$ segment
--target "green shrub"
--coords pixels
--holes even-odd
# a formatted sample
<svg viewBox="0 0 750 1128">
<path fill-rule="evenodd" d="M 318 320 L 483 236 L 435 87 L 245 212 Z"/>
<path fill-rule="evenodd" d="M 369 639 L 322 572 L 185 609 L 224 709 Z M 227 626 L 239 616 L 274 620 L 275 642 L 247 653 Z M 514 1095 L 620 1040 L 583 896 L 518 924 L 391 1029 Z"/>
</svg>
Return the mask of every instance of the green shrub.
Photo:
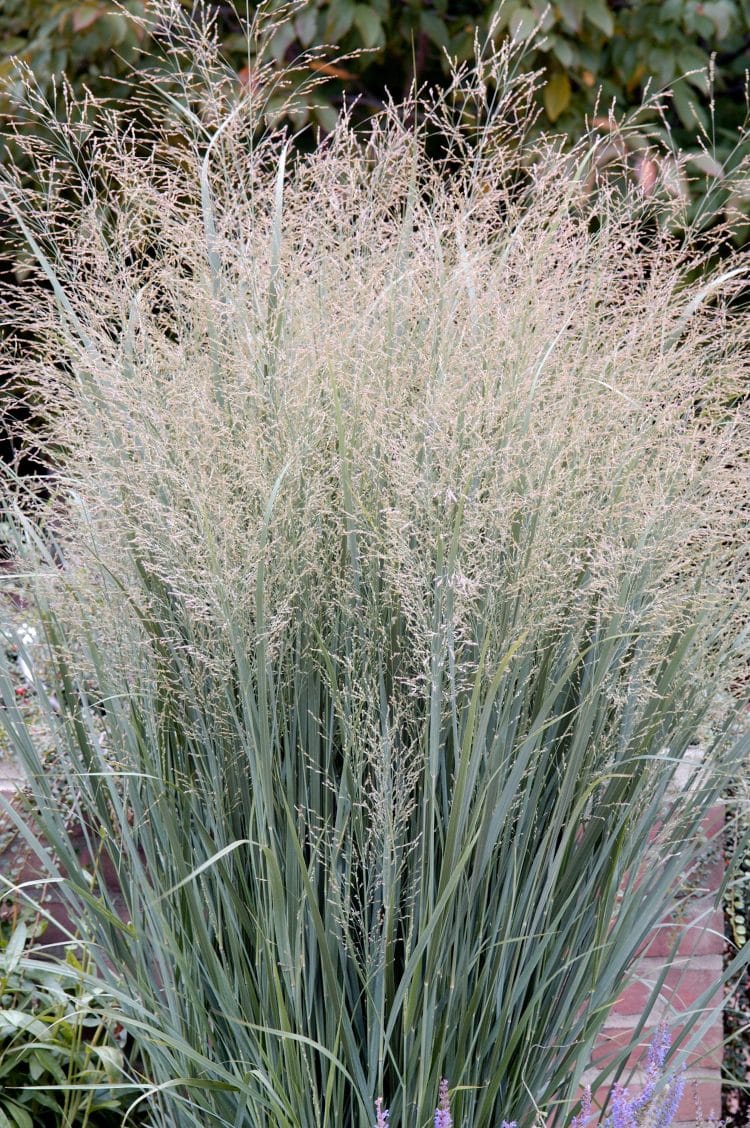
<svg viewBox="0 0 750 1128">
<path fill-rule="evenodd" d="M 651 928 L 679 903 L 684 879 L 701 854 L 701 819 L 747 755 L 719 702 L 743 661 L 737 638 L 747 620 L 743 456 L 748 440 L 745 408 L 724 409 L 748 379 L 747 316 L 728 307 L 745 278 L 741 264 L 693 282 L 708 247 L 668 235 L 674 204 L 599 175 L 593 195 L 586 185 L 600 152 L 593 138 L 570 154 L 523 136 L 534 91 L 505 49 L 459 72 L 445 96 L 386 111 L 362 144 L 345 119 L 311 154 L 294 154 L 286 132 L 260 130 L 279 81 L 272 66 L 242 91 L 220 80 L 209 42 L 189 44 L 181 99 L 142 83 L 138 108 L 155 143 L 139 145 L 114 113 L 100 115 L 93 149 L 77 146 L 77 119 L 44 122 L 37 136 L 57 135 L 53 181 L 45 142 L 31 148 L 44 188 L 33 195 L 5 176 L 2 207 L 21 231 L 47 286 L 5 296 L 8 315 L 35 330 L 31 356 L 4 350 L 3 365 L 31 380 L 45 409 L 45 442 L 60 454 L 48 526 L 10 510 L 56 672 L 54 695 L 37 683 L 90 856 L 110 859 L 128 909 L 120 921 L 112 889 L 78 863 L 69 823 L 5 677 L 2 720 L 29 774 L 47 847 L 24 830 L 41 863 L 60 878 L 93 963 L 139 1048 L 149 1123 L 160 1127 L 370 1125 L 376 1095 L 387 1093 L 393 1128 L 428 1123 L 441 1077 L 450 1077 L 455 1122 L 475 1128 L 567 1115 L 595 1039 Z M 700 758 L 688 755 L 699 725 L 713 709 L 715 726 Z M 712 989 L 687 1020 L 685 1038 L 711 1019 Z"/>
<path fill-rule="evenodd" d="M 85 970 L 71 949 L 63 963 L 44 960 L 33 949 L 39 933 L 34 921 L 14 914 L 8 918 L 14 926 L 0 941 L 0 1123 L 11 1128 L 101 1128 L 121 1126 L 129 1101 L 120 1095 L 124 1085 L 124 1057 L 115 1035 L 116 1029 L 102 1017 L 100 991 L 88 991 L 84 983 Z M 1 906 L 6 907 L 12 903 L 4 896 Z"/>
<path fill-rule="evenodd" d="M 651 163 L 671 128 L 670 144 L 691 158 L 675 189 L 692 196 L 698 212 L 713 220 L 725 210 L 737 217 L 747 215 L 749 198 L 744 167 L 745 148 L 735 144 L 746 114 L 745 67 L 750 21 L 749 0 L 567 0 L 553 5 L 540 0 L 468 1 L 448 5 L 447 0 L 356 3 L 351 0 L 307 0 L 245 5 L 181 0 L 182 9 L 195 21 L 212 21 L 228 68 L 238 82 L 247 82 L 257 62 L 238 13 L 264 11 L 278 16 L 265 45 L 280 72 L 296 57 L 314 48 L 297 80 L 302 86 L 312 73 L 326 82 L 322 88 L 305 90 L 290 115 L 295 128 L 307 123 L 330 131 L 346 97 L 367 115 L 382 106 L 387 89 L 397 100 L 407 93 L 416 72 L 417 82 L 444 85 L 450 76 L 448 58 L 472 59 L 476 34 L 529 40 L 522 67 L 544 73 L 538 100 L 543 112 L 539 125 L 560 130 L 574 142 L 586 132 L 586 123 L 598 115 L 604 124 L 613 101 L 619 115 L 640 106 L 648 90 L 670 90 L 662 115 L 654 111 L 642 117 L 639 141 L 633 152 L 633 174 L 648 183 Z M 158 19 L 156 36 L 126 13 L 142 18 L 150 8 L 146 0 L 130 0 L 122 6 L 106 0 L 5 0 L 0 17 L 0 75 L 12 76 L 13 56 L 30 66 L 43 93 L 50 95 L 54 76 L 65 75 L 78 95 L 87 87 L 97 96 L 120 99 L 124 107 L 134 91 L 133 66 L 169 64 L 170 52 Z M 270 111 L 280 112 L 285 100 L 269 98 Z M 8 107 L 0 96 L 0 116 Z"/>
</svg>

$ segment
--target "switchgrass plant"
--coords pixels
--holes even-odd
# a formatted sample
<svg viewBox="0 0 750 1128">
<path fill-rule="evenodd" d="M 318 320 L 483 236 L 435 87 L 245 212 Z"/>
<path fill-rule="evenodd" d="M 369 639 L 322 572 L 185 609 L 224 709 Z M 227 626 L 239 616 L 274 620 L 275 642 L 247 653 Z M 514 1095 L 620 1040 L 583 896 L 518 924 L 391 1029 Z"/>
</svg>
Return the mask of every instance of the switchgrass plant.
<svg viewBox="0 0 750 1128">
<path fill-rule="evenodd" d="M 701 819 L 743 763 L 747 747 L 729 737 L 730 711 L 717 715 L 702 757 L 688 756 L 699 726 L 736 676 L 747 609 L 745 506 L 747 315 L 730 307 L 745 270 L 729 260 L 720 275 L 700 276 L 705 248 L 669 236 L 668 204 L 600 177 L 594 194 L 587 188 L 597 143 L 564 155 L 555 143 L 526 141 L 531 79 L 515 77 L 513 55 L 488 49 L 441 94 L 415 97 L 355 134 L 346 118 L 304 156 L 264 119 L 271 75 L 259 64 L 244 87 L 232 84 L 207 37 L 193 44 L 176 10 L 160 11 L 185 83 L 181 99 L 143 78 L 137 115 L 150 122 L 142 138 L 107 105 L 81 119 L 60 98 L 51 113 L 30 84 L 24 113 L 45 117 L 31 155 L 42 168 L 43 192 L 24 190 L 6 170 L 0 196 L 42 284 L 3 294 L 5 315 L 19 330 L 3 347 L 3 374 L 32 388 L 44 425 L 34 433 L 54 468 L 49 509 L 7 505 L 56 678 L 36 686 L 68 785 L 62 804 L 5 679 L 3 720 L 36 798 L 34 828 L 18 820 L 29 847 L 63 888 L 76 929 L 137 1050 L 149 1123 L 160 1128 L 371 1126 L 376 1096 L 387 1093 L 391 1128 L 428 1125 L 442 1076 L 451 1078 L 454 1123 L 473 1128 L 566 1115 L 602 1024 L 650 929 L 678 904 L 703 847 Z M 97 865 L 82 866 L 73 846 L 71 810 Z M 711 1003 L 708 992 L 685 1022 L 694 1036 Z M 117 872 L 124 909 L 102 876 L 106 861 Z"/>
</svg>

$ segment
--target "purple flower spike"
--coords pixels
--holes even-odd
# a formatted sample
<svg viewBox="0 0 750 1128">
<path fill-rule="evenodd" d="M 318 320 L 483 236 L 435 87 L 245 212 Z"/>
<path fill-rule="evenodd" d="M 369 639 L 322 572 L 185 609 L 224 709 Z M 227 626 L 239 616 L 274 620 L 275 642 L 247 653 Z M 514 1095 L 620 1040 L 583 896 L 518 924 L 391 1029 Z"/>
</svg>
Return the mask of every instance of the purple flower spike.
<svg viewBox="0 0 750 1128">
<path fill-rule="evenodd" d="M 628 1090 L 617 1083 L 612 1090 L 612 1103 L 611 1128 L 637 1128 L 637 1124 L 633 1104 L 630 1100 Z"/>
<path fill-rule="evenodd" d="M 685 1088 L 684 1065 L 682 1070 L 670 1083 L 665 1093 L 654 1122 L 654 1128 L 670 1128 L 678 1109 Z"/>
<path fill-rule="evenodd" d="M 649 1071 L 654 1070 L 660 1073 L 664 1068 L 667 1053 L 671 1042 L 668 1025 L 663 1019 L 659 1024 L 654 1032 L 650 1046 L 647 1059 L 647 1068 Z"/>
<path fill-rule="evenodd" d="M 657 1088 L 663 1074 L 667 1053 L 669 1049 L 671 1040 L 666 1022 L 662 1021 L 653 1033 L 647 1057 L 644 1088 L 641 1094 L 633 1103 L 633 1111 L 637 1114 L 651 1104 L 655 1097 Z"/>
<path fill-rule="evenodd" d="M 448 1085 L 448 1081 L 444 1078 L 440 1081 L 439 1088 L 439 1095 L 438 1106 L 435 1111 L 434 1124 L 434 1128 L 453 1128 L 453 1121 L 450 1109 Z"/>
<path fill-rule="evenodd" d="M 592 1095 L 590 1086 L 586 1086 L 581 1096 L 580 1105 L 580 1112 L 572 1118 L 570 1128 L 585 1128 L 592 1114 Z"/>
<path fill-rule="evenodd" d="M 501 1123 L 501 1128 L 517 1128 L 517 1122 L 513 1121 L 509 1122 L 504 1119 Z"/>
<path fill-rule="evenodd" d="M 389 1110 L 383 1108 L 383 1097 L 378 1097 L 375 1102 L 376 1120 L 375 1128 L 389 1128 Z"/>
</svg>

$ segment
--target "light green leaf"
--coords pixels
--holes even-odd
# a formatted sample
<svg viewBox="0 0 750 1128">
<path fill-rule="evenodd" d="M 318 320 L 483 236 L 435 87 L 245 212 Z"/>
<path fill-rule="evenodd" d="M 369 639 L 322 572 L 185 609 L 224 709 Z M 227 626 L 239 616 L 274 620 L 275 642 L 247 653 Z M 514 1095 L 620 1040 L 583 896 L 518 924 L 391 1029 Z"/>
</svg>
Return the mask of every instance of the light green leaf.
<svg viewBox="0 0 750 1128">
<path fill-rule="evenodd" d="M 722 179 L 724 175 L 724 170 L 722 165 L 717 159 L 706 152 L 699 152 L 691 155 L 687 158 L 688 162 L 700 171 L 711 177 L 718 179 Z"/>
<path fill-rule="evenodd" d="M 555 15 L 550 5 L 546 3 L 537 3 L 534 4 L 534 8 L 537 24 L 542 32 L 548 32 L 557 22 Z"/>
<path fill-rule="evenodd" d="M 338 112 L 335 107 L 327 103 L 324 103 L 318 100 L 312 110 L 313 116 L 318 123 L 325 132 L 332 132 L 335 128 L 339 117 Z"/>
<path fill-rule="evenodd" d="M 13 1121 L 6 1119 L 0 1119 L 0 1128 L 20 1128 L 34 1128 L 33 1120 L 27 1111 L 20 1105 L 15 1102 L 8 1101 L 5 1106 L 9 1114 L 13 1117 Z M 4 1117 L 2 1109 L 0 1109 L 0 1118 Z"/>
<path fill-rule="evenodd" d="M 330 5 L 325 28 L 325 37 L 327 41 L 336 44 L 348 33 L 352 26 L 354 18 L 355 6 L 348 0 L 337 0 Z"/>
<path fill-rule="evenodd" d="M 507 29 L 513 16 L 518 9 L 522 7 L 520 0 L 500 0 L 500 3 L 496 4 L 493 10 L 493 25 L 498 31 Z"/>
<path fill-rule="evenodd" d="M 311 6 L 297 16 L 294 22 L 294 28 L 298 39 L 303 46 L 308 47 L 317 39 L 317 21 L 318 14 L 315 6 Z"/>
<path fill-rule="evenodd" d="M 70 14 L 70 20 L 71 28 L 74 33 L 78 34 L 85 30 L 100 18 L 104 14 L 104 10 L 98 5 L 81 5 L 73 10 Z M 67 18 L 67 13 L 61 17 L 61 22 Z"/>
<path fill-rule="evenodd" d="M 48 1027 L 45 1023 L 22 1011 L 11 1008 L 0 1010 L 0 1035 L 11 1036 L 19 1030 L 29 1034 L 34 1038 L 46 1041 L 50 1041 L 50 1032 Z"/>
<path fill-rule="evenodd" d="M 537 20 L 535 14 L 530 10 L 526 8 L 522 8 L 514 12 L 510 19 L 509 26 L 511 36 L 514 41 L 521 42 L 530 39 L 533 35 L 537 26 Z"/>
<path fill-rule="evenodd" d="M 564 68 L 569 68 L 577 64 L 578 58 L 577 51 L 568 40 L 559 36 L 550 37 L 550 51 Z"/>
<path fill-rule="evenodd" d="M 276 60 L 280 61 L 295 38 L 295 33 L 294 26 L 288 22 L 281 24 L 272 37 L 270 47 L 271 53 Z"/>
<path fill-rule="evenodd" d="M 695 97 L 684 82 L 677 82 L 673 89 L 673 103 L 676 111 L 682 123 L 687 129 L 695 130 L 697 123 L 707 127 L 706 115 L 701 106 L 696 103 Z"/>
<path fill-rule="evenodd" d="M 124 1064 L 124 1056 L 121 1050 L 111 1046 L 102 1045 L 93 1047 L 94 1052 L 102 1064 L 109 1080 L 115 1081 L 122 1075 Z"/>
<path fill-rule="evenodd" d="M 45 1049 L 37 1048 L 34 1053 L 34 1059 L 37 1069 L 41 1068 L 48 1076 L 47 1080 L 51 1079 L 57 1084 L 64 1085 L 66 1078 L 66 1074 L 52 1051 Z M 68 1050 L 66 1048 L 63 1054 L 63 1060 L 68 1059 Z M 30 1073 L 34 1081 L 38 1077 L 33 1073 L 30 1064 Z M 58 1050 L 58 1046 L 53 1049 Z"/>
<path fill-rule="evenodd" d="M 5 951 L 0 958 L 0 965 L 3 965 L 4 974 L 9 974 L 15 970 L 22 955 L 28 938 L 28 930 L 26 924 L 21 920 L 14 930 L 9 940 Z"/>
<path fill-rule="evenodd" d="M 440 48 L 448 47 L 449 43 L 449 35 L 445 24 L 443 20 L 437 13 L 427 10 L 423 10 L 420 14 L 420 27 L 430 41 Z"/>
<path fill-rule="evenodd" d="M 567 74 L 561 70 L 552 74 L 543 91 L 543 99 L 545 110 L 550 121 L 554 123 L 569 105 L 571 97 L 571 86 Z"/>
<path fill-rule="evenodd" d="M 713 23 L 718 38 L 724 38 L 729 34 L 733 24 L 736 12 L 736 5 L 729 0 L 709 0 L 701 5 L 701 13 Z"/>
<path fill-rule="evenodd" d="M 383 29 L 380 18 L 374 10 L 368 5 L 359 4 L 354 8 L 353 21 L 362 38 L 364 46 L 369 48 L 382 46 L 385 40 Z"/>
<path fill-rule="evenodd" d="M 563 22 L 569 30 L 577 32 L 580 30 L 584 8 L 584 0 L 559 0 L 557 7 Z"/>
<path fill-rule="evenodd" d="M 586 18 L 589 22 L 609 38 L 613 36 L 615 28 L 614 17 L 604 0 L 589 0 L 584 9 Z"/>
</svg>

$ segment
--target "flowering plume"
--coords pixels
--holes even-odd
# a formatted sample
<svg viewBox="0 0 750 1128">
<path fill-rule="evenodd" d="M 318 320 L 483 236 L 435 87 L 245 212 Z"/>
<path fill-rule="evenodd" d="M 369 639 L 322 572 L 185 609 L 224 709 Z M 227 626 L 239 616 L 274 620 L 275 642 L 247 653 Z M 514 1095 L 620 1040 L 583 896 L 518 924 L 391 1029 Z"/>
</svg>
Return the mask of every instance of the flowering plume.
<svg viewBox="0 0 750 1128">
<path fill-rule="evenodd" d="M 388 1128 L 389 1124 L 389 1110 L 383 1108 L 383 1097 L 378 1097 L 375 1102 L 376 1118 L 375 1128 Z"/>
<path fill-rule="evenodd" d="M 440 1082 L 439 1087 L 439 1095 L 438 1106 L 435 1111 L 434 1124 L 434 1128 L 453 1128 L 453 1120 L 451 1114 L 447 1079 L 443 1078 Z"/>
<path fill-rule="evenodd" d="M 591 1118 L 592 1112 L 592 1095 L 590 1086 L 586 1086 L 581 1097 L 580 1104 L 580 1112 L 572 1119 L 570 1128 L 584 1128 Z"/>
<path fill-rule="evenodd" d="M 612 1091 L 612 1112 L 603 1122 L 602 1128 L 641 1128 L 646 1124 L 653 1128 L 670 1128 L 676 1115 L 685 1087 L 684 1067 L 674 1076 L 668 1076 L 665 1072 L 666 1059 L 670 1044 L 669 1032 L 665 1023 L 661 1023 L 654 1032 L 647 1057 L 645 1082 L 641 1093 L 631 1098 L 628 1089 L 616 1084 Z M 572 1122 L 571 1128 L 583 1128 L 591 1114 L 591 1096 L 589 1090 L 581 1102 L 581 1113 Z"/>
</svg>

